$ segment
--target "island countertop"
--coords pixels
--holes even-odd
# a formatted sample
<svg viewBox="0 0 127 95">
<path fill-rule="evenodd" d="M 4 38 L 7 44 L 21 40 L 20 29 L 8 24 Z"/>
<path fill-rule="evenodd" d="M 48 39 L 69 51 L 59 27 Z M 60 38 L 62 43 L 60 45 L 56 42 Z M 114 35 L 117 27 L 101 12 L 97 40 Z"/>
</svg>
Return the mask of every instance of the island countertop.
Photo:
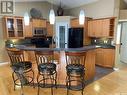
<svg viewBox="0 0 127 95">
<path fill-rule="evenodd" d="M 82 51 L 86 51 L 98 48 L 100 47 L 95 45 L 86 46 L 79 48 L 39 48 L 33 47 L 22 45 L 16 45 L 15 48 L 18 49 L 28 51 L 43 51 L 48 50 L 61 51 L 70 51 L 75 52 Z"/>
</svg>

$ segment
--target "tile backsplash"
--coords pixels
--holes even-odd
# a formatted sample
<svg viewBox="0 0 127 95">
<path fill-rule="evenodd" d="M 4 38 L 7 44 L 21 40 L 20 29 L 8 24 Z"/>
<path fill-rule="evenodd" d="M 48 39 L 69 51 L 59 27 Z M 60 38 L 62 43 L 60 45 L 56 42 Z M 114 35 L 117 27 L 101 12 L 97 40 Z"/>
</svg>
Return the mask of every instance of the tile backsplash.
<svg viewBox="0 0 127 95">
<path fill-rule="evenodd" d="M 102 45 L 111 45 L 113 40 L 112 38 L 92 38 L 91 43 L 91 44 Z"/>
</svg>

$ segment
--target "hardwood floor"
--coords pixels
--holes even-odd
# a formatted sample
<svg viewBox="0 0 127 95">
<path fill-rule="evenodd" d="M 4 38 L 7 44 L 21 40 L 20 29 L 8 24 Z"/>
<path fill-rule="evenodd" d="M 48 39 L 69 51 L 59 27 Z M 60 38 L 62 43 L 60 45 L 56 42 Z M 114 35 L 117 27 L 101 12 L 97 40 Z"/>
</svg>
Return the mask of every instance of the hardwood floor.
<svg viewBox="0 0 127 95">
<path fill-rule="evenodd" d="M 95 81 L 92 83 L 86 86 L 84 90 L 84 95 L 127 95 L 127 65 L 125 68 L 125 65 L 123 69 L 122 67 L 119 71 L 115 71 L 103 77 L 96 81 Z M 2 65 L 4 66 L 0 66 L 0 95 L 21 95 L 20 91 L 21 91 L 19 86 L 16 90 L 15 92 L 13 89 L 13 83 L 11 75 L 11 71 L 12 72 L 9 66 L 10 65 Z M 37 87 L 35 88 L 27 86 L 25 87 L 24 88 L 24 95 L 37 95 Z M 65 88 L 61 88 L 55 89 L 54 87 L 54 95 L 66 95 L 66 90 Z M 40 95 L 51 95 L 50 89 L 46 88 L 45 89 L 41 89 L 40 91 Z M 81 95 L 81 92 L 79 91 L 70 91 L 70 95 Z"/>
</svg>

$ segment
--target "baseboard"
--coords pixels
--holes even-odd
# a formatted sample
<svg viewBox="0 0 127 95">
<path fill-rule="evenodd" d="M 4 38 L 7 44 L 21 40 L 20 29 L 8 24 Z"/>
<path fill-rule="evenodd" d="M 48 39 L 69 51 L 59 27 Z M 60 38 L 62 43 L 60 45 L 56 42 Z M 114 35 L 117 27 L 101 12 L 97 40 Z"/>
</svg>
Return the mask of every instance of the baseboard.
<svg viewBox="0 0 127 95">
<path fill-rule="evenodd" d="M 0 66 L 2 66 L 10 63 L 8 62 L 0 62 Z"/>
</svg>

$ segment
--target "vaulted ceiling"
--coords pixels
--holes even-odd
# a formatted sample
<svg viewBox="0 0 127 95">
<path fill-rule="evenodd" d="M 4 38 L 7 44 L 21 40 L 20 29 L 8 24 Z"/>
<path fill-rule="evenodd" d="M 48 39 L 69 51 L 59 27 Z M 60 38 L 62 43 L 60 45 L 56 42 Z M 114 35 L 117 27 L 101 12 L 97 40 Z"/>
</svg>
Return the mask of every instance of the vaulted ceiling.
<svg viewBox="0 0 127 95">
<path fill-rule="evenodd" d="M 123 0 L 126 2 L 127 4 L 127 0 Z"/>
<path fill-rule="evenodd" d="M 27 2 L 25 1 L 33 2 L 42 1 L 46 1 L 50 3 L 52 3 L 59 6 L 60 4 L 61 1 L 61 6 L 64 8 L 71 8 L 78 7 L 82 5 L 89 4 L 87 3 L 92 3 L 97 1 L 99 0 L 14 0 L 17 2 Z"/>
</svg>

